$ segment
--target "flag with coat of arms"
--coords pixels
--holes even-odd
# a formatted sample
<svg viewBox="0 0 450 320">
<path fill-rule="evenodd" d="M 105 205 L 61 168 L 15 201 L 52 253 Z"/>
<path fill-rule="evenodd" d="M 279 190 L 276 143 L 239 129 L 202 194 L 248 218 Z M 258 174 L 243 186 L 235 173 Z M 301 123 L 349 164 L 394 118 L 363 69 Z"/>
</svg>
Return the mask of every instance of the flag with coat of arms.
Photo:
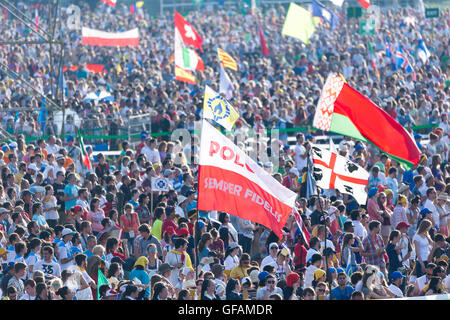
<svg viewBox="0 0 450 320">
<path fill-rule="evenodd" d="M 169 191 L 170 187 L 169 179 L 157 177 L 152 177 L 151 180 L 151 190 L 154 191 L 161 191 L 165 192 Z"/>
<path fill-rule="evenodd" d="M 229 102 L 222 96 L 213 90 L 209 86 L 205 86 L 204 100 L 203 111 L 203 118 L 213 120 L 222 126 L 229 131 L 231 130 L 234 124 L 239 117 L 239 114 Z"/>
</svg>

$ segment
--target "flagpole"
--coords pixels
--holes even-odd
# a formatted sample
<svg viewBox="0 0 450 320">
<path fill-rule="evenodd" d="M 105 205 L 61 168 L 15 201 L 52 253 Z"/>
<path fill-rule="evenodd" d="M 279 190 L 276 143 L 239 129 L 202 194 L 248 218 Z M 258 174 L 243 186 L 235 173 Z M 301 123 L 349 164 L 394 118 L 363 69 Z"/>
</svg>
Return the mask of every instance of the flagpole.
<svg viewBox="0 0 450 320">
<path fill-rule="evenodd" d="M 323 252 L 325 254 L 327 247 L 327 231 L 326 218 L 324 214 L 322 213 L 324 212 L 323 209 L 320 199 L 319 187 L 316 184 L 316 189 L 318 197 L 317 201 L 319 202 L 319 206 L 321 211 L 321 215 L 320 216 L 324 217 L 323 225 L 325 226 L 325 233 L 324 237 L 325 237 L 324 243 L 324 247 Z M 328 277 L 328 257 L 329 256 L 325 255 L 325 259 L 326 269 L 325 267 L 326 274 L 326 278 L 328 278 L 330 293 L 330 297 L 331 295 L 331 285 L 332 285 L 330 277 Z"/>
</svg>

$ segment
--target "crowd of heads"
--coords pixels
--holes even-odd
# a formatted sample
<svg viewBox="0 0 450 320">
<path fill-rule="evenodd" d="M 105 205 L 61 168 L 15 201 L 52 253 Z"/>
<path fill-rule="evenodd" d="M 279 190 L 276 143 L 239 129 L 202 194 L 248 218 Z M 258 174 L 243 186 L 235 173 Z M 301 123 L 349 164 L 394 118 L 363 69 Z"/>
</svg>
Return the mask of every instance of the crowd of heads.
<svg viewBox="0 0 450 320">
<path fill-rule="evenodd" d="M 449 289 L 448 262 L 449 167 L 448 162 L 448 101 L 449 11 L 444 9 L 436 19 L 424 19 L 419 11 L 410 8 L 382 10 L 381 23 L 375 35 L 358 35 L 356 20 L 342 17 L 336 30 L 324 22 L 318 26 L 308 45 L 280 34 L 287 7 L 265 6 L 254 15 L 229 7 L 197 10 L 185 16 L 202 35 L 205 71 L 195 73 L 199 84 L 194 86 L 174 80 L 173 43 L 173 14 L 152 17 L 144 10 L 132 15 L 125 6 L 114 9 L 100 3 L 97 7 L 81 6 L 83 25 L 100 30 L 123 31 L 138 27 L 140 31 L 139 47 L 114 48 L 83 46 L 80 32 L 61 25 L 60 35 L 68 50 L 64 50 L 65 80 L 64 99 L 52 91 L 49 52 L 36 45 L 14 45 L 0 52 L 0 60 L 31 83 L 40 92 L 64 104 L 70 117 L 65 124 L 66 137 L 61 137 L 55 113 L 48 112 L 44 121 L 40 111 L 26 111 L 41 108 L 41 97 L 35 92 L 24 88 L 12 77 L 2 73 L 0 79 L 1 127 L 18 138 L 0 144 L 0 225 L 0 258 L 2 265 L 1 295 L 4 299 L 73 300 L 107 299 L 156 300 L 238 300 L 242 299 L 275 300 L 373 299 L 406 297 L 446 293 Z M 308 233 L 300 232 L 293 215 L 289 217 L 281 239 L 266 227 L 223 212 L 196 210 L 198 162 L 191 150 L 199 141 L 192 137 L 192 144 L 179 151 L 180 141 L 171 141 L 166 133 L 178 128 L 192 130 L 201 117 L 204 84 L 218 91 L 219 67 L 217 46 L 238 60 L 238 71 L 227 70 L 235 86 L 234 96 L 230 101 L 240 114 L 235 133 L 244 134 L 273 128 L 286 129 L 311 124 L 324 82 L 329 72 L 340 72 L 349 84 L 368 97 L 404 126 L 420 126 L 413 135 L 422 154 L 419 165 L 409 169 L 369 144 L 345 137 L 339 143 L 338 152 L 370 172 L 367 204 L 358 204 L 353 197 L 335 190 L 322 190 L 320 196 L 310 196 L 307 191 L 307 160 L 317 131 L 293 134 L 280 130 L 278 164 L 260 163 L 279 182 L 299 195 L 296 204 Z M 109 142 L 110 150 L 122 152 L 115 160 L 88 147 L 91 168 L 86 167 L 76 134 L 75 124 L 88 133 L 117 135 L 127 124 L 131 115 L 151 114 L 151 130 L 143 130 L 139 142 L 115 140 Z M 385 55 L 386 37 L 394 48 L 401 43 L 414 67 L 414 73 L 392 69 L 392 60 Z M 1 18 L 0 27 L 5 37 L 36 37 L 16 20 Z M 431 54 L 426 64 L 413 55 L 420 39 L 425 40 Z M 86 94 L 98 90 L 108 90 L 114 98 L 109 101 L 84 101 Z M 169 192 L 152 191 L 152 177 L 168 178 Z M 262 24 L 269 52 L 267 57 L 262 56 L 256 21 Z M 49 5 L 39 5 L 42 27 L 46 28 Z M 103 64 L 105 73 L 93 73 L 86 69 L 86 64 Z M 369 60 L 368 40 L 376 52 L 375 70 Z M 24 11 L 33 12 L 30 6 L 18 4 Z M 60 20 L 68 19 L 63 8 Z M 106 142 L 89 139 L 92 145 Z"/>
</svg>

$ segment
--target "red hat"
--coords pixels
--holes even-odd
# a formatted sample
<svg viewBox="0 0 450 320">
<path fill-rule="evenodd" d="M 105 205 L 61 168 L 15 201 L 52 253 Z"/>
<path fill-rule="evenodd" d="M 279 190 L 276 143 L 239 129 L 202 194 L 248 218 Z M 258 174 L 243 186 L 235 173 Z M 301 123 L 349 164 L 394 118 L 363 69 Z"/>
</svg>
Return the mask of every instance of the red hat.
<svg viewBox="0 0 450 320">
<path fill-rule="evenodd" d="M 259 115 L 256 115 L 254 119 L 256 120 L 261 119 L 263 118 Z"/>
<path fill-rule="evenodd" d="M 176 233 L 174 228 L 172 226 L 168 226 L 166 230 L 167 233 L 171 236 Z"/>
<path fill-rule="evenodd" d="M 184 228 L 182 228 L 178 230 L 177 235 L 178 236 L 180 237 L 185 235 L 188 234 L 189 234 L 189 233 L 188 229 Z"/>
<path fill-rule="evenodd" d="M 289 287 L 293 287 L 294 284 L 300 280 L 300 276 L 297 273 L 293 272 L 286 276 L 286 285 Z"/>
<path fill-rule="evenodd" d="M 396 227 L 396 229 L 407 228 L 411 227 L 410 226 L 408 223 L 401 221 L 403 222 L 399 222 Z"/>
<path fill-rule="evenodd" d="M 383 191 L 387 189 L 387 186 L 379 185 L 377 186 L 378 192 L 385 192 Z"/>
</svg>

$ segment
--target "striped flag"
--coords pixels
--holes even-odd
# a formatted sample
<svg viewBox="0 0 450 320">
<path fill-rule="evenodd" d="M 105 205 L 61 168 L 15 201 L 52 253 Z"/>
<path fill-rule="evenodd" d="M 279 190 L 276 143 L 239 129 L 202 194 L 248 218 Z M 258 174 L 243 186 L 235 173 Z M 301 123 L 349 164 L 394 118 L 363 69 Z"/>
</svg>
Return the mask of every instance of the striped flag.
<svg viewBox="0 0 450 320">
<path fill-rule="evenodd" d="M 117 0 L 100 0 L 103 2 L 113 7 L 115 7 L 117 2 Z"/>
<path fill-rule="evenodd" d="M 205 70 L 203 61 L 200 57 L 195 51 L 184 46 L 180 35 L 177 29 L 175 29 L 175 51 L 174 55 L 175 59 L 175 64 L 181 68 L 185 70 L 193 71 L 198 70 L 202 71 Z"/>
<path fill-rule="evenodd" d="M 35 31 L 38 31 L 39 29 L 39 15 L 37 7 L 35 10 Z"/>
<path fill-rule="evenodd" d="M 228 68 L 233 70 L 236 71 L 238 70 L 237 64 L 235 60 L 227 53 L 223 50 L 219 48 L 217 49 L 218 51 L 219 59 L 221 62 L 224 68 Z"/>
<path fill-rule="evenodd" d="M 77 126 L 76 128 L 75 126 L 77 134 L 80 147 L 82 151 L 82 162 L 90 171 L 92 168 L 88 153 L 87 152 L 84 145 L 83 139 Z"/>
<path fill-rule="evenodd" d="M 305 242 L 305 243 L 309 244 L 309 242 L 311 238 L 311 236 L 309 232 L 304 224 L 302 219 L 296 207 L 294 205 L 292 212 L 294 216 L 296 223 L 297 223 L 298 231 L 302 236 Z"/>
<path fill-rule="evenodd" d="M 175 65 L 175 76 L 177 81 L 180 81 L 195 85 L 196 83 L 196 79 L 194 75 L 188 71 L 185 70 Z"/>
<path fill-rule="evenodd" d="M 83 27 L 82 30 L 82 45 L 102 46 L 117 47 L 135 46 L 139 46 L 139 32 L 138 28 L 123 32 L 106 32 L 89 28 Z"/>
</svg>

